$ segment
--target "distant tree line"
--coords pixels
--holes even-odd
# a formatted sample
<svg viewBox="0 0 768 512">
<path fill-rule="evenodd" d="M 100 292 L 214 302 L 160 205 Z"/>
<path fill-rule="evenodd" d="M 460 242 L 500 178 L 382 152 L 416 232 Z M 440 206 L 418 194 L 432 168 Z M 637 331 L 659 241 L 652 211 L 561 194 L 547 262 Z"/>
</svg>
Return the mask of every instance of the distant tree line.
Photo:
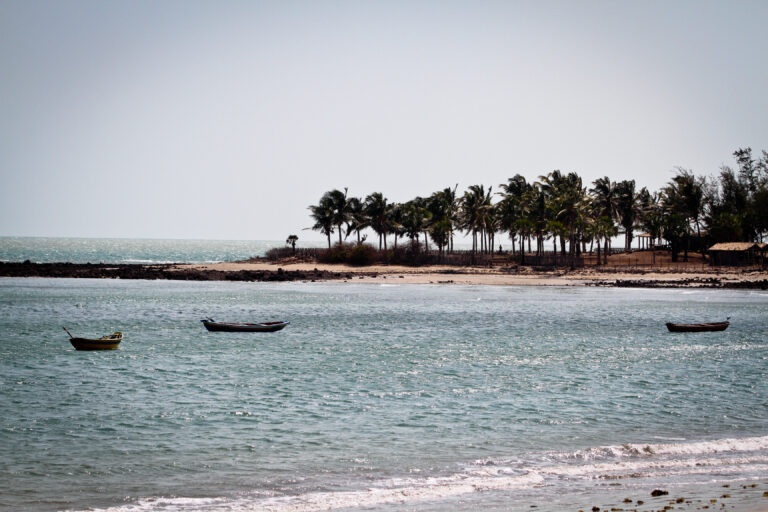
<svg viewBox="0 0 768 512">
<path fill-rule="evenodd" d="M 335 234 L 340 245 L 352 235 L 359 246 L 367 239 L 366 231 L 371 230 L 378 236 L 378 249 L 387 251 L 389 238 L 396 248 L 399 239 L 405 238 L 412 249 L 430 251 L 430 243 L 442 254 L 452 252 L 455 233 L 461 232 L 472 238 L 472 253 L 492 253 L 499 237 L 505 235 L 511 242 L 511 249 L 524 264 L 526 254 L 543 254 L 547 240 L 551 242 L 553 251 L 566 257 L 576 257 L 585 252 L 597 252 L 598 261 L 610 251 L 611 240 L 623 233 L 625 250 L 630 250 L 636 231 L 642 230 L 657 244 L 667 241 L 674 261 L 682 251 L 686 260 L 690 249 L 702 250 L 715 242 L 762 241 L 768 231 L 768 153 L 764 149 L 760 158 L 754 158 L 750 147 L 733 152 L 738 168 L 723 166 L 716 177 L 697 176 L 690 170 L 678 168 L 673 178 L 660 190 L 652 192 L 643 187 L 638 190 L 634 180 L 613 181 L 607 177 L 597 179 L 588 188 L 577 174 L 554 170 L 532 182 L 518 174 L 499 185 L 497 193 L 482 185 L 472 185 L 459 196 L 456 187 L 439 190 L 428 197 L 418 197 L 402 203 L 392 203 L 380 192 L 374 192 L 363 198 L 349 196 L 347 189 L 324 192 L 318 204 L 309 206 L 314 229 L 327 236 L 329 250 Z"/>
</svg>

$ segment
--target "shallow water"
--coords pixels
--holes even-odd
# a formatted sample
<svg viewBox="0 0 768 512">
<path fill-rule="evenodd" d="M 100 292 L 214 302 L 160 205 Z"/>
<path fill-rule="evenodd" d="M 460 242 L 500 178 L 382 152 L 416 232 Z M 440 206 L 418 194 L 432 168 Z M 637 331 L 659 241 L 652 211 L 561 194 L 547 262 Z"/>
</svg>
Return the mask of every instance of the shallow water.
<svg viewBox="0 0 768 512">
<path fill-rule="evenodd" d="M 766 317 L 768 293 L 755 291 L 618 289 L 317 283 L 227 283 L 52 279 L 1 279 L 0 284 L 0 509 L 33 510 L 112 508 L 119 510 L 473 510 L 480 506 L 490 510 L 591 508 L 594 500 L 646 495 L 656 486 L 682 490 L 766 483 L 768 471 L 768 349 Z M 204 317 L 237 321 L 285 319 L 292 323 L 278 333 L 207 333 L 198 320 Z M 62 325 L 77 335 L 100 335 L 120 329 L 126 336 L 118 351 L 74 352 Z M 731 315 L 732 326 L 723 333 L 671 334 L 664 327 L 664 321 L 717 320 Z"/>
</svg>

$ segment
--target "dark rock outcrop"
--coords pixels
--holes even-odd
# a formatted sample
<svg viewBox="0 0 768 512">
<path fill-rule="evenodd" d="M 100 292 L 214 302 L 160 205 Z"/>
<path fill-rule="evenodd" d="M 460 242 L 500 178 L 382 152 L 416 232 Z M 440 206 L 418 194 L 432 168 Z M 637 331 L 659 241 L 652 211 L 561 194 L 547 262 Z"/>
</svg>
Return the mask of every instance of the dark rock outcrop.
<svg viewBox="0 0 768 512">
<path fill-rule="evenodd" d="M 109 279 L 178 280 L 207 281 L 313 281 L 347 279 L 351 278 L 350 274 L 315 269 L 310 271 L 278 269 L 274 271 L 268 270 L 250 270 L 228 271 L 200 268 L 182 267 L 172 264 L 153 265 L 131 264 L 107 264 L 41 263 L 32 263 L 27 261 L 22 263 L 0 263 L 0 277 L 94 278 Z"/>
</svg>

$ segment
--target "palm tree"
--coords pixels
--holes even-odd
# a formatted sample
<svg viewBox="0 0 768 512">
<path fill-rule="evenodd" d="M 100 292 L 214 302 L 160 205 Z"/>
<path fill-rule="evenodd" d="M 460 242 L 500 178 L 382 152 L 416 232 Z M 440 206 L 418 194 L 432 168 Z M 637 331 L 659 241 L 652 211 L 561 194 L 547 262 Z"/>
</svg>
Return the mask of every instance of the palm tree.
<svg viewBox="0 0 768 512">
<path fill-rule="evenodd" d="M 425 206 L 429 212 L 430 221 L 427 227 L 430 236 L 437 246 L 437 249 L 442 257 L 445 248 L 450 244 L 453 232 L 454 204 L 455 206 L 456 190 L 448 188 L 432 194 L 426 201 Z"/>
<path fill-rule="evenodd" d="M 593 208 L 593 218 L 601 224 L 599 231 L 607 232 L 606 219 L 612 223 L 618 216 L 618 200 L 616 188 L 616 183 L 612 181 L 606 176 L 598 179 L 593 182 L 593 188 L 589 191 L 592 198 Z M 607 254 L 610 250 L 610 237 L 601 237 L 604 241 L 604 257 L 607 258 Z"/>
<path fill-rule="evenodd" d="M 582 180 L 576 173 L 571 172 L 564 179 L 560 192 L 561 210 L 557 213 L 557 218 L 561 219 L 566 228 L 566 232 L 569 242 L 569 254 L 571 261 L 571 266 L 574 266 L 575 257 L 580 255 L 580 248 L 581 232 L 585 224 L 584 220 L 588 212 L 588 202 L 586 193 L 586 189 L 583 185 Z"/>
<path fill-rule="evenodd" d="M 603 217 L 615 218 L 617 210 L 617 200 L 616 183 L 612 181 L 606 176 L 593 181 L 593 188 L 589 191 L 593 199 L 593 203 L 596 215 Z"/>
<path fill-rule="evenodd" d="M 490 196 L 488 202 L 489 204 L 486 213 L 485 225 L 484 229 L 487 239 L 486 248 L 487 254 L 493 254 L 495 245 L 495 239 L 496 233 L 501 227 L 501 215 L 499 206 L 496 204 L 491 204 Z"/>
<path fill-rule="evenodd" d="M 334 231 L 334 205 L 332 200 L 328 193 L 327 193 L 322 196 L 318 205 L 314 205 L 308 206 L 311 212 L 310 216 L 315 222 L 311 229 L 318 231 L 327 236 L 329 250 L 331 247 L 331 235 Z"/>
<path fill-rule="evenodd" d="M 411 239 L 411 246 L 413 250 L 417 247 L 419 235 L 426 230 L 430 217 L 429 211 L 426 207 L 424 198 L 417 197 L 413 200 L 407 202 L 401 205 L 401 221 L 403 233 Z"/>
<path fill-rule="evenodd" d="M 635 191 L 635 180 L 625 180 L 616 184 L 616 198 L 617 196 L 616 210 L 620 224 L 623 228 L 625 232 L 625 251 L 630 251 L 633 238 L 633 229 L 639 216 L 639 207 L 637 199 L 638 197 Z"/>
<path fill-rule="evenodd" d="M 388 213 L 388 220 L 389 230 L 394 236 L 394 248 L 397 249 L 397 245 L 398 239 L 405 235 L 405 231 L 403 219 L 404 211 L 404 207 L 403 203 L 393 203 Z"/>
<path fill-rule="evenodd" d="M 286 244 L 291 245 L 292 249 L 292 251 L 295 255 L 296 247 L 296 243 L 299 239 L 297 235 L 293 234 L 291 236 L 290 234 L 286 240 Z"/>
<path fill-rule="evenodd" d="M 378 192 L 374 192 L 366 197 L 363 207 L 363 213 L 368 218 L 368 222 L 370 226 L 377 234 L 379 238 L 379 250 L 382 250 L 382 240 L 384 250 L 387 249 L 386 235 L 390 232 L 390 218 L 392 207 L 382 193 Z"/>
<path fill-rule="evenodd" d="M 553 226 L 552 221 L 556 219 L 561 206 L 560 189 L 562 186 L 563 176 L 559 170 L 555 170 L 545 175 L 541 175 L 536 183 L 537 187 L 540 191 L 544 202 L 544 215 L 540 220 L 542 230 L 539 236 L 543 240 L 546 233 L 551 233 L 556 242 L 558 233 L 553 233 L 550 228 Z M 561 239 L 562 252 L 565 253 L 564 245 L 565 241 Z M 557 251 L 557 247 L 555 243 L 555 252 Z"/>
<path fill-rule="evenodd" d="M 507 184 L 500 184 L 502 200 L 498 203 L 498 213 L 500 221 L 500 228 L 506 230 L 512 243 L 512 252 L 514 255 L 516 235 L 520 234 L 521 254 L 524 249 L 523 245 L 524 243 L 523 236 L 520 230 L 523 224 L 519 221 L 525 216 L 525 205 L 526 195 L 531 191 L 531 186 L 522 175 L 518 174 L 511 178 L 509 178 Z"/>
<path fill-rule="evenodd" d="M 562 224 L 562 230 L 558 229 L 553 232 L 553 236 L 560 236 L 561 253 L 565 255 L 565 243 L 567 238 L 569 245 L 569 254 L 573 262 L 578 250 L 578 232 L 582 217 L 585 213 L 586 201 L 586 190 L 582 185 L 582 180 L 577 174 L 572 172 L 564 176 L 557 169 L 544 176 L 539 176 L 539 184 L 545 199 L 545 206 L 548 213 L 544 224 L 558 227 Z M 560 224 L 552 223 L 557 220 Z"/>
<path fill-rule="evenodd" d="M 529 232 L 529 253 L 530 251 L 530 237 L 536 236 L 536 253 L 539 257 L 544 251 L 544 241 L 548 219 L 547 197 L 540 183 L 535 182 L 526 200 L 526 215 Z"/>
<path fill-rule="evenodd" d="M 356 232 L 358 245 L 362 243 L 360 232 L 370 226 L 370 220 L 364 211 L 364 204 L 358 197 L 352 197 L 347 200 L 348 215 L 347 226 L 347 238 L 352 231 Z"/>
<path fill-rule="evenodd" d="M 456 187 L 452 188 L 446 188 L 440 191 L 434 193 L 426 200 L 426 206 L 431 215 L 431 220 L 428 227 L 430 236 L 437 246 L 441 255 L 445 248 L 448 247 L 448 252 L 452 252 L 453 233 L 454 223 L 456 222 L 458 205 L 456 197 Z"/>
<path fill-rule="evenodd" d="M 329 197 L 333 208 L 333 224 L 337 227 L 339 239 L 339 244 L 342 244 L 342 225 L 349 222 L 350 218 L 351 218 L 349 204 L 347 197 L 347 188 L 344 188 L 344 193 L 337 189 L 332 190 L 326 193 Z"/>
<path fill-rule="evenodd" d="M 600 262 L 601 255 L 600 250 L 600 242 L 602 239 L 604 243 L 603 258 L 603 264 L 607 265 L 608 249 L 608 240 L 617 235 L 618 233 L 618 229 L 612 218 L 605 216 L 600 216 L 592 219 L 592 228 L 597 244 L 597 254 L 598 266 Z"/>
<path fill-rule="evenodd" d="M 639 226 L 647 232 L 654 244 L 662 239 L 664 233 L 663 228 L 664 213 L 662 208 L 661 199 L 659 194 L 651 194 L 644 186 L 638 194 L 639 218 Z"/>
<path fill-rule="evenodd" d="M 478 247 L 478 233 L 480 236 L 481 251 L 485 251 L 485 234 L 489 224 L 489 220 L 491 204 L 491 188 L 486 192 L 484 186 L 480 185 L 472 185 L 464 194 L 461 201 L 461 208 L 459 217 L 461 229 L 472 233 L 473 240 L 472 251 L 477 253 Z"/>
</svg>

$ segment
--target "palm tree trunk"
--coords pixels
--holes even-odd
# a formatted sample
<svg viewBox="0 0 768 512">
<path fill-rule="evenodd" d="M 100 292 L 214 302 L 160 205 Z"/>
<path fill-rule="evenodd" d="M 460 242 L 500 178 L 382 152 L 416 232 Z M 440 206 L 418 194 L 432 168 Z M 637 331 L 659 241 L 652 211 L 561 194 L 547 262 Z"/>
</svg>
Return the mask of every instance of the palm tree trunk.
<svg viewBox="0 0 768 512">
<path fill-rule="evenodd" d="M 597 248 L 597 265 L 600 266 L 601 262 L 601 247 L 598 239 L 596 246 Z"/>
</svg>

